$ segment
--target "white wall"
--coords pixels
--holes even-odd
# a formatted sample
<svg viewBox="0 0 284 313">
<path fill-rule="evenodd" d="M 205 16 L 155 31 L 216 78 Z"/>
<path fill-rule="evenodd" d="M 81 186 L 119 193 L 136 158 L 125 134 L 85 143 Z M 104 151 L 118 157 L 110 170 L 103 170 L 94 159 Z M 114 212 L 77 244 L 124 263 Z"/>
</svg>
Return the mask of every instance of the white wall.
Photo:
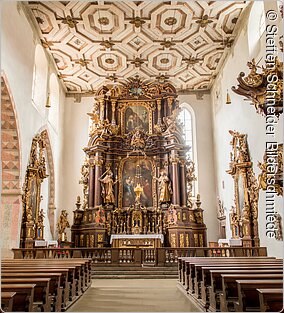
<svg viewBox="0 0 284 313">
<path fill-rule="evenodd" d="M 212 119 L 211 98 L 209 93 L 202 95 L 203 98 L 197 97 L 193 94 L 183 95 L 179 95 L 178 99 L 180 104 L 187 103 L 191 106 L 195 113 L 196 125 L 197 156 L 197 166 L 198 178 L 197 176 L 198 191 L 201 197 L 202 207 L 204 210 L 204 221 L 207 227 L 207 241 L 217 241 L 218 235 L 217 204 L 215 181 L 213 143 L 213 130 Z"/>
<path fill-rule="evenodd" d="M 248 37 L 247 26 L 244 26 L 232 50 L 211 91 L 213 107 L 214 141 L 216 168 L 217 193 L 223 201 L 228 213 L 232 205 L 234 205 L 234 192 L 233 179 L 226 171 L 229 167 L 229 160 L 231 148 L 230 144 L 231 138 L 228 130 L 235 130 L 241 133 L 247 134 L 247 138 L 254 172 L 258 176 L 261 172 L 257 165 L 258 161 L 262 162 L 265 149 L 265 143 L 267 139 L 265 132 L 265 118 L 257 113 L 254 106 L 250 105 L 248 101 L 244 101 L 244 97 L 238 95 L 231 91 L 231 86 L 237 86 L 237 78 L 240 72 L 250 72 L 246 65 L 254 56 L 257 63 L 262 57 L 264 60 L 265 48 L 264 46 L 265 34 L 262 38 L 259 47 L 250 53 L 248 45 Z M 259 206 L 259 223 L 260 245 L 267 247 L 269 255 L 282 256 L 283 242 L 267 238 L 265 234 L 265 192 L 260 189 Z M 277 125 L 275 141 L 283 142 L 282 130 L 283 128 L 283 117 L 281 116 Z M 277 197 L 276 208 L 280 214 L 282 211 L 283 197 Z M 231 97 L 232 105 L 225 105 L 227 88 Z M 229 216 L 227 213 L 227 238 L 231 238 L 231 233 L 229 221 Z M 243 25 L 248 24 L 244 20 Z"/>
<path fill-rule="evenodd" d="M 63 165 L 63 176 L 62 193 L 64 198 L 61 208 L 67 210 L 68 214 L 68 218 L 70 225 L 73 223 L 73 213 L 72 211 L 76 209 L 75 205 L 77 196 L 81 196 L 81 203 L 83 199 L 83 186 L 79 182 L 81 175 L 80 170 L 85 158 L 85 154 L 83 150 L 87 145 L 89 138 L 88 129 L 89 131 L 89 116 L 86 114 L 92 111 L 93 103 L 93 97 L 82 97 L 81 102 L 75 102 L 73 97 L 70 98 L 66 98 L 64 118 L 63 155 L 62 159 L 64 160 Z M 70 230 L 67 230 L 68 239 L 71 239 L 70 234 Z"/>
<path fill-rule="evenodd" d="M 47 94 L 43 97 L 42 102 L 37 104 L 37 106 L 32 103 L 32 86 L 34 63 L 35 50 L 37 42 L 36 37 L 24 13 L 17 2 L 1 2 L 1 69 L 8 81 L 13 98 L 14 98 L 18 120 L 21 156 L 21 169 L 20 186 L 23 185 L 30 152 L 31 144 L 33 137 L 41 130 L 48 129 L 52 149 L 55 172 L 55 186 L 56 190 L 55 201 L 55 206 L 59 205 L 59 190 L 61 175 L 60 176 L 61 148 L 59 139 L 61 134 L 62 128 L 63 105 L 65 98 L 65 94 L 60 86 L 59 113 L 57 117 L 59 126 L 57 132 L 51 127 L 48 115 L 48 109 L 45 108 L 45 101 Z M 48 188 L 43 188 L 43 194 L 44 202 L 46 202 L 48 197 Z M 49 76 L 53 71 L 52 66 L 49 66 L 48 76 L 45 81 L 49 80 Z M 22 214 L 21 209 L 19 219 L 19 230 Z M 46 231 L 47 237 L 51 236 L 50 232 Z M 42 84 L 43 90 L 46 90 L 46 85 Z M 45 220 L 46 227 L 49 227 L 47 220 Z"/>
</svg>

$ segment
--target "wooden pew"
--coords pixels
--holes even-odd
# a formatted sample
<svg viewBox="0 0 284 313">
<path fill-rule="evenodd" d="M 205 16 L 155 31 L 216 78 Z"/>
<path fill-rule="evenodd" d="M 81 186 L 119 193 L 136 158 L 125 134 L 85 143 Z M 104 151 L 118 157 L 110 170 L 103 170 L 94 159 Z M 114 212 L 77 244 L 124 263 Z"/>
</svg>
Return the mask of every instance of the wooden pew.
<svg viewBox="0 0 284 313">
<path fill-rule="evenodd" d="M 26 311 L 31 312 L 33 311 L 34 287 L 35 289 L 36 284 L 1 284 L 1 292 L 16 292 L 15 296 L 14 294 L 13 307 L 12 312 L 18 311 L 22 312 Z"/>
<path fill-rule="evenodd" d="M 188 265 L 192 262 L 208 262 L 219 263 L 228 262 L 225 260 L 246 260 L 250 259 L 266 261 L 276 260 L 276 258 L 274 257 L 230 257 L 226 258 L 208 257 L 181 257 L 179 258 L 178 259 L 178 263 L 179 279 L 182 284 L 185 284 L 186 276 L 186 265 Z"/>
<path fill-rule="evenodd" d="M 242 279 L 249 280 L 249 279 L 256 280 L 283 279 L 283 273 L 263 273 L 256 270 L 254 274 L 251 270 L 251 273 L 224 274 L 222 274 L 222 293 L 219 289 L 217 292 L 213 292 L 213 288 L 211 288 L 210 299 L 210 310 L 213 311 L 220 308 L 221 311 L 226 312 L 234 307 L 234 301 L 238 301 L 238 297 L 237 286 L 236 280 Z M 220 299 L 217 306 L 216 299 Z"/>
<path fill-rule="evenodd" d="M 222 290 L 222 274 L 226 273 L 229 275 L 237 274 L 238 276 L 235 280 L 239 278 L 249 278 L 246 275 L 269 275 L 261 277 L 266 279 L 277 278 L 282 278 L 283 266 L 283 260 L 277 259 L 273 257 L 250 257 L 244 258 L 240 257 L 218 258 L 188 258 L 184 257 L 179 259 L 179 283 L 182 288 L 187 291 L 199 305 L 207 310 L 210 303 L 210 310 L 214 311 L 219 308 L 220 303 L 218 298 Z M 213 299 L 209 304 L 210 297 L 209 290 Z M 213 272 L 213 276 L 211 276 L 211 271 Z M 257 278 L 262 280 L 260 276 Z"/>
<path fill-rule="evenodd" d="M 256 289 L 279 289 L 283 288 L 283 280 L 272 280 L 237 280 L 238 292 L 238 301 L 234 302 L 234 307 L 236 312 L 240 312 L 253 311 L 260 310 L 259 293 Z"/>
<path fill-rule="evenodd" d="M 259 296 L 260 308 L 260 312 L 280 312 L 283 308 L 283 289 L 257 289 Z"/>
<path fill-rule="evenodd" d="M 2 278 L 1 281 L 2 284 L 16 284 L 35 283 L 36 285 L 34 289 L 34 296 L 33 307 L 37 306 L 37 311 L 40 310 L 40 311 L 49 312 L 51 311 L 51 299 L 49 295 L 49 288 L 50 278 L 36 278 L 38 279 L 32 278 Z"/>
<path fill-rule="evenodd" d="M 215 267 L 234 266 L 243 267 L 252 264 L 252 265 L 263 266 L 270 265 L 274 266 L 279 266 L 280 262 L 275 260 L 271 261 L 267 260 L 268 261 L 247 259 L 248 260 L 227 260 L 221 263 L 219 262 L 215 263 L 211 261 L 207 262 L 198 262 L 200 261 L 190 263 L 189 265 L 189 269 L 188 282 L 186 286 L 188 291 L 193 294 L 195 293 L 200 296 L 200 291 L 202 276 L 202 268 L 208 266 L 214 265 Z"/>
<path fill-rule="evenodd" d="M 3 260 L 3 264 L 8 264 L 17 263 L 19 264 L 24 262 L 25 264 L 32 263 L 32 264 L 36 263 L 41 264 L 70 265 L 80 265 L 82 269 L 82 271 L 85 275 L 81 278 L 85 281 L 85 285 L 88 286 L 91 282 L 91 273 L 92 259 L 90 258 L 82 258 L 84 259 L 78 258 L 71 258 L 69 259 L 17 259 Z"/>
<path fill-rule="evenodd" d="M 12 312 L 13 309 L 13 305 L 14 297 L 16 294 L 16 292 L 1 292 L 1 308 L 3 311 L 4 312 Z"/>
<path fill-rule="evenodd" d="M 264 274 L 272 273 L 270 274 L 282 274 L 283 270 L 283 266 L 258 266 L 256 271 L 254 265 L 249 265 L 247 266 L 240 266 L 218 267 L 206 267 L 202 268 L 202 273 L 203 279 L 201 283 L 201 304 L 205 306 L 209 307 L 210 299 L 210 293 L 211 295 L 211 299 L 215 297 L 213 293 L 222 292 L 222 274 L 248 274 L 252 273 L 257 274 L 259 273 Z"/>
<path fill-rule="evenodd" d="M 62 294 L 63 288 L 60 286 L 62 273 L 58 272 L 52 272 L 48 273 L 38 272 L 17 272 L 5 271 L 2 267 L 1 279 L 12 278 L 16 279 L 18 278 L 23 279 L 23 278 L 27 279 L 32 278 L 36 280 L 39 278 L 50 278 L 49 290 L 51 297 L 51 310 L 53 311 L 60 312 L 62 308 Z"/>
<path fill-rule="evenodd" d="M 18 272 L 18 268 L 24 269 L 20 272 L 28 273 L 32 273 L 36 272 L 37 274 L 44 273 L 57 272 L 63 272 L 60 284 L 61 294 L 63 294 L 61 305 L 63 310 L 70 306 L 74 300 L 83 293 L 91 284 L 91 264 L 92 260 L 89 258 L 87 259 L 65 259 L 59 260 L 51 259 L 22 259 L 4 260 L 2 272 L 7 272 L 14 273 Z M 58 294 L 52 303 L 56 303 L 56 308 L 52 307 L 53 310 L 58 310 L 59 304 Z"/>
<path fill-rule="evenodd" d="M 252 260 L 260 262 L 262 261 L 265 262 L 274 262 L 276 259 L 272 257 L 250 257 L 252 258 L 244 257 L 239 257 L 219 258 L 213 258 L 204 257 L 200 258 L 182 258 L 181 261 L 184 265 L 180 265 L 181 269 L 185 272 L 181 273 L 180 272 L 181 282 L 183 284 L 185 284 L 187 278 L 190 271 L 190 267 L 193 263 L 196 264 L 210 263 L 217 264 L 222 264 L 236 260 L 239 262 Z"/>
<path fill-rule="evenodd" d="M 7 262 L 3 264 L 11 266 L 18 264 L 24 264 L 24 266 L 33 265 L 38 267 L 42 266 L 57 267 L 63 267 L 67 268 L 71 270 L 72 267 L 76 267 L 74 273 L 70 273 L 70 276 L 74 276 L 76 280 L 75 282 L 76 284 L 76 291 L 75 295 L 79 296 L 83 292 L 91 285 L 91 259 L 86 259 L 80 260 L 82 259 L 52 260 L 52 261 L 44 259 L 34 259 L 22 260 L 16 259 L 11 262 Z M 70 282 L 74 279 L 70 278 Z"/>
<path fill-rule="evenodd" d="M 208 257 L 179 257 L 178 260 L 178 265 L 179 279 L 182 284 L 186 283 L 185 282 L 186 263 L 190 263 L 190 261 L 200 261 L 211 262 L 209 261 L 216 263 L 221 262 L 221 264 L 225 260 L 243 260 L 252 259 L 260 261 L 261 260 L 265 261 L 270 260 L 276 260 L 276 258 L 274 257 L 264 257 L 260 256 L 262 257 L 230 257 L 226 258 Z"/>
</svg>

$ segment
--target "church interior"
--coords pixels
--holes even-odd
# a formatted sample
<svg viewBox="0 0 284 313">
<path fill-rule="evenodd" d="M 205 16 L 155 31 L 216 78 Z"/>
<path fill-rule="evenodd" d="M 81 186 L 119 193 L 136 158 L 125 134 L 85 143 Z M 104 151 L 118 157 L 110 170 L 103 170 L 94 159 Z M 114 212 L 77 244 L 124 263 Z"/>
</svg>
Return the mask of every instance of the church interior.
<svg viewBox="0 0 284 313">
<path fill-rule="evenodd" d="M 1 1 L 1 162 L 2 166 L 1 199 L 1 310 L 9 312 L 58 312 L 63 311 L 86 312 L 280 312 L 283 306 L 283 23 L 283 1 L 102 1 Z"/>
</svg>

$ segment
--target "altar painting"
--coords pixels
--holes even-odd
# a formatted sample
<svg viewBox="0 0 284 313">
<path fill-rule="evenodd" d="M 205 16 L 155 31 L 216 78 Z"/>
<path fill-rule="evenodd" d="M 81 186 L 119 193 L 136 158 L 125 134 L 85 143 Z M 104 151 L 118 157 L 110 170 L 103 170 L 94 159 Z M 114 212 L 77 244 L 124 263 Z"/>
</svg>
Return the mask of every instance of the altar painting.
<svg viewBox="0 0 284 313">
<path fill-rule="evenodd" d="M 149 132 L 149 114 L 147 108 L 144 106 L 138 105 L 134 105 L 136 106 L 130 106 L 126 109 L 125 114 L 125 133 L 128 133 L 134 130 L 138 127 L 146 132 Z"/>
<path fill-rule="evenodd" d="M 33 173 L 30 177 L 29 184 L 29 189 L 30 191 L 28 203 L 29 203 L 29 208 L 31 209 L 32 217 L 33 219 L 37 219 L 37 217 L 39 209 L 39 201 L 38 196 L 39 190 L 38 190 L 40 186 L 38 184 L 37 178 Z"/>
<path fill-rule="evenodd" d="M 152 166 L 150 161 L 145 159 L 141 160 L 132 159 L 128 160 L 124 163 L 122 174 L 123 191 L 122 198 L 122 207 L 129 207 L 135 203 L 135 194 L 134 189 L 138 182 L 139 182 L 143 190 L 141 194 L 140 200 L 142 205 L 146 207 L 150 207 L 153 205 L 152 184 Z M 140 171 L 141 175 L 140 178 L 137 178 L 137 166 L 140 166 Z"/>
</svg>

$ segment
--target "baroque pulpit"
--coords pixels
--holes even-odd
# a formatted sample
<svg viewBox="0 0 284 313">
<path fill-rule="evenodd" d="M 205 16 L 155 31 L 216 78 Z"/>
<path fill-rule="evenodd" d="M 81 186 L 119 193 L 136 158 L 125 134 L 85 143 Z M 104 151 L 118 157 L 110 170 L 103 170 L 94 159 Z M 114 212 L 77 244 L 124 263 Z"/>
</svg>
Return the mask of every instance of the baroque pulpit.
<svg viewBox="0 0 284 313">
<path fill-rule="evenodd" d="M 119 85 L 104 86 L 96 92 L 93 110 L 89 114 L 91 121 L 89 133 L 89 141 L 84 150 L 86 157 L 81 169 L 82 177 L 80 182 L 83 186 L 83 199 L 78 198 L 76 204 L 77 208 L 74 212 L 74 222 L 71 229 L 73 242 L 76 247 L 102 247 L 111 245 L 117 247 L 153 247 L 168 246 L 175 247 L 198 246 L 206 246 L 206 227 L 203 221 L 203 214 L 199 194 L 196 201 L 192 199 L 192 182 L 196 179 L 194 175 L 194 163 L 187 158 L 187 151 L 191 148 L 185 145 L 182 126 L 178 119 L 178 115 L 180 111 L 175 88 L 169 83 L 145 82 L 136 76 Z"/>
</svg>

